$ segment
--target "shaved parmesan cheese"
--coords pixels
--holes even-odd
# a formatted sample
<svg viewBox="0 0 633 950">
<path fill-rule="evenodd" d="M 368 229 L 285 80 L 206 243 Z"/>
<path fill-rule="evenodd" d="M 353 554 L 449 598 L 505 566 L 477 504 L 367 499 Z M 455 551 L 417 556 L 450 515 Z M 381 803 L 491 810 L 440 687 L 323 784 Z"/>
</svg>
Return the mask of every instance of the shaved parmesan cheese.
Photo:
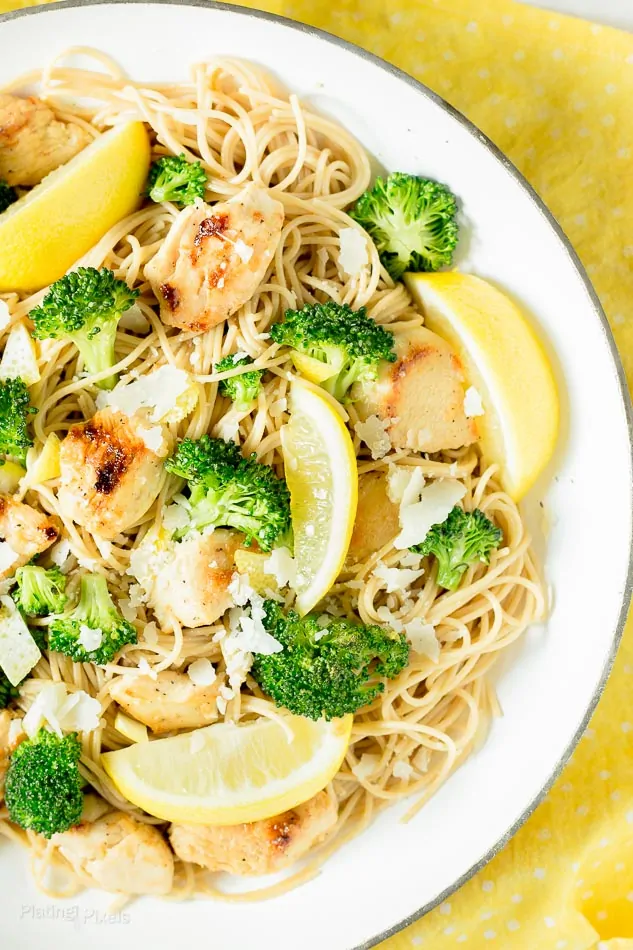
<svg viewBox="0 0 633 950">
<path fill-rule="evenodd" d="M 240 238 L 238 238 L 234 245 L 235 252 L 242 262 L 248 263 L 253 255 L 254 251 L 252 247 L 248 245 Z"/>
<path fill-rule="evenodd" d="M 400 557 L 400 566 L 407 568 L 412 568 L 415 570 L 419 569 L 422 560 L 422 556 L 413 552 L 408 552 Z"/>
<path fill-rule="evenodd" d="M 249 601 L 255 592 L 250 583 L 248 574 L 244 574 L 234 573 L 227 589 L 233 599 L 234 604 L 239 607 L 245 606 Z"/>
<path fill-rule="evenodd" d="M 119 326 L 123 329 L 129 330 L 134 333 L 140 334 L 144 334 L 148 333 L 150 326 L 149 322 L 142 312 L 137 303 L 122 314 L 119 320 Z"/>
<path fill-rule="evenodd" d="M 401 569 L 393 567 L 389 567 L 379 560 L 374 569 L 373 575 L 384 583 L 387 593 L 401 591 L 420 577 L 425 572 L 421 570 Z"/>
<path fill-rule="evenodd" d="M 41 653 L 34 640 L 22 616 L 11 597 L 4 595 L 0 597 L 0 667 L 9 681 L 14 686 L 18 686 L 22 681 L 38 663 L 41 657 Z"/>
<path fill-rule="evenodd" d="M 228 416 L 225 416 L 218 424 L 216 427 L 217 436 L 225 441 L 231 441 L 235 442 L 238 440 L 239 432 L 239 422 L 237 418 Z"/>
<path fill-rule="evenodd" d="M 484 415 L 484 409 L 480 395 L 476 388 L 471 386 L 465 391 L 464 402 L 464 410 L 465 416 L 469 418 Z"/>
<path fill-rule="evenodd" d="M 404 549 L 422 543 L 432 526 L 443 523 L 452 509 L 464 496 L 466 492 L 465 486 L 458 481 L 440 480 L 431 483 L 422 490 L 420 500 L 408 503 L 407 492 L 401 505 L 399 514 L 401 530 L 394 543 L 396 548 Z"/>
<path fill-rule="evenodd" d="M 384 457 L 390 450 L 391 446 L 391 442 L 386 430 L 390 424 L 390 420 L 386 421 L 382 420 L 376 415 L 371 415 L 364 421 L 355 423 L 354 428 L 357 435 L 368 447 L 374 460 Z"/>
<path fill-rule="evenodd" d="M 145 643 L 151 646 L 155 646 L 158 642 L 158 629 L 155 622 L 151 621 L 145 625 L 143 632 L 143 639 Z"/>
<path fill-rule="evenodd" d="M 414 775 L 414 771 L 409 762 L 402 760 L 398 760 L 394 765 L 392 769 L 392 773 L 394 777 L 405 781 L 409 780 Z"/>
<path fill-rule="evenodd" d="M 69 693 L 64 683 L 47 682 L 40 691 L 24 718 L 23 727 L 28 736 L 32 737 L 45 725 L 58 735 L 73 732 L 91 732 L 99 726 L 101 715 L 101 703 L 82 690 Z"/>
<path fill-rule="evenodd" d="M 412 473 L 410 468 L 405 466 L 401 466 L 391 463 L 388 468 L 387 493 L 391 502 L 398 505 L 402 502 L 404 494 L 410 481 Z M 413 471 L 420 471 L 416 469 Z"/>
<path fill-rule="evenodd" d="M 287 586 L 296 587 L 297 571 L 297 565 L 289 550 L 285 547 L 281 547 L 273 550 L 263 565 L 265 574 L 269 575 L 274 577 L 277 584 L 280 588 Z"/>
<path fill-rule="evenodd" d="M 245 359 L 249 359 L 249 354 L 242 350 L 238 350 L 232 357 L 233 363 L 236 364 Z"/>
<path fill-rule="evenodd" d="M 379 619 L 397 633 L 401 633 L 404 627 L 403 623 L 385 604 L 384 606 L 379 607 L 376 612 Z"/>
<path fill-rule="evenodd" d="M 366 240 L 361 231 L 355 228 L 350 227 L 341 229 L 339 236 L 340 251 L 339 256 L 339 262 L 344 273 L 352 277 L 360 275 L 363 268 L 369 264 L 369 258 Z"/>
<path fill-rule="evenodd" d="M 81 645 L 87 652 L 91 652 L 97 649 L 101 646 L 103 639 L 103 631 L 99 628 L 92 628 L 84 624 L 81 624 L 78 640 Z"/>
<path fill-rule="evenodd" d="M 246 613 L 242 612 L 235 627 L 223 643 L 229 640 L 243 652 L 257 653 L 264 655 L 271 655 L 282 651 L 283 647 L 277 640 L 268 633 L 260 619 L 256 619 Z"/>
<path fill-rule="evenodd" d="M 415 618 L 404 625 L 404 631 L 414 653 L 425 656 L 437 663 L 440 657 L 440 645 L 433 625 L 426 623 L 420 618 Z"/>
<path fill-rule="evenodd" d="M 8 740 L 9 748 L 12 749 L 16 744 L 18 739 L 25 735 L 23 727 L 23 718 L 13 718 L 9 724 L 8 733 Z"/>
<path fill-rule="evenodd" d="M 157 672 L 153 670 L 148 661 L 145 657 L 142 657 L 138 664 L 138 670 L 140 675 L 146 675 L 155 681 L 157 678 Z"/>
<path fill-rule="evenodd" d="M 190 386 L 190 375 L 185 371 L 167 364 L 129 384 L 119 383 L 111 392 L 101 391 L 97 397 L 97 407 L 100 409 L 108 407 L 121 412 L 130 417 L 143 408 L 150 410 L 149 420 L 156 423 L 167 417 L 179 398 L 185 394 Z"/>
<path fill-rule="evenodd" d="M 12 566 L 16 563 L 19 558 L 19 554 L 15 551 L 7 541 L 0 541 L 0 573 L 4 573 L 10 570 Z"/>
<path fill-rule="evenodd" d="M 163 515 L 162 527 L 171 535 L 184 529 L 189 525 L 189 516 L 188 512 L 184 506 L 178 503 L 174 503 L 166 508 Z"/>
<path fill-rule="evenodd" d="M 363 753 L 360 759 L 352 768 L 352 773 L 360 780 L 366 780 L 372 775 L 379 765 L 380 759 L 380 755 L 368 753 Z"/>
<path fill-rule="evenodd" d="M 431 756 L 431 750 L 425 747 L 421 747 L 415 754 L 412 761 L 418 772 L 425 773 L 427 772 L 430 764 Z"/>
<path fill-rule="evenodd" d="M 148 448 L 157 455 L 162 453 L 164 449 L 164 445 L 163 432 L 161 426 L 146 427 L 137 425 L 135 429 L 135 434 L 142 439 L 147 448 Z"/>
<path fill-rule="evenodd" d="M 197 686 L 204 687 L 212 685 L 217 676 L 215 668 L 208 658 L 199 658 L 190 664 L 187 670 L 187 674 L 193 684 Z"/>
<path fill-rule="evenodd" d="M 68 560 L 71 553 L 71 549 L 69 541 L 64 538 L 50 549 L 50 558 L 53 564 L 63 570 Z"/>
</svg>

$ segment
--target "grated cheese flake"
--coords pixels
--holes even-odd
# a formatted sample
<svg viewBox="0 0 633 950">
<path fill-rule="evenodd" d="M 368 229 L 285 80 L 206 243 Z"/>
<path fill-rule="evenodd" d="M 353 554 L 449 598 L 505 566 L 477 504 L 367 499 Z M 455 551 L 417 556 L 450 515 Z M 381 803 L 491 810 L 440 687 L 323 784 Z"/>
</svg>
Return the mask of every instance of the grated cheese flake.
<svg viewBox="0 0 633 950">
<path fill-rule="evenodd" d="M 103 639 L 103 631 L 99 628 L 92 628 L 84 624 L 81 624 L 78 640 L 81 645 L 87 652 L 91 652 L 97 649 L 101 646 Z"/>
<path fill-rule="evenodd" d="M 188 667 L 187 674 L 192 683 L 197 686 L 204 687 L 212 685 L 217 676 L 215 668 L 208 658 L 199 658 L 191 663 Z"/>
<path fill-rule="evenodd" d="M 410 763 L 404 760 L 398 760 L 394 765 L 392 769 L 393 776 L 404 781 L 408 781 L 414 774 L 414 770 Z"/>
<path fill-rule="evenodd" d="M 380 759 L 380 755 L 369 753 L 363 753 L 357 763 L 353 765 L 351 771 L 359 780 L 366 780 L 372 775 L 379 765 Z"/>
<path fill-rule="evenodd" d="M 280 588 L 287 586 L 295 588 L 297 581 L 297 565 L 288 548 L 284 547 L 280 547 L 273 550 L 263 565 L 265 574 L 274 577 L 277 584 Z"/>
<path fill-rule="evenodd" d="M 376 613 L 379 619 L 397 633 L 401 633 L 403 631 L 404 625 L 402 621 L 392 612 L 388 606 L 384 605 L 377 609 Z"/>
<path fill-rule="evenodd" d="M 47 682 L 40 690 L 23 720 L 24 731 L 31 739 L 44 725 L 60 736 L 74 731 L 90 733 L 99 726 L 101 717 L 101 703 L 82 690 L 78 690 L 69 693 L 65 683 Z"/>
<path fill-rule="evenodd" d="M 234 248 L 235 252 L 242 262 L 248 263 L 253 255 L 254 251 L 252 247 L 248 245 L 240 238 L 235 241 Z"/>
<path fill-rule="evenodd" d="M 359 421 L 354 424 L 354 429 L 359 438 L 367 445 L 371 453 L 372 459 L 377 460 L 384 457 L 391 450 L 391 442 L 387 432 L 391 420 L 382 420 L 376 415 L 371 415 L 364 421 Z"/>
<path fill-rule="evenodd" d="M 365 237 L 359 229 L 351 227 L 341 229 L 339 233 L 339 262 L 344 273 L 352 277 L 359 276 L 363 268 L 369 264 L 369 257 Z"/>
<path fill-rule="evenodd" d="M 389 567 L 384 562 L 379 561 L 374 568 L 373 575 L 384 583 L 387 593 L 390 593 L 402 591 L 420 577 L 425 572 L 421 569 L 417 570 Z"/>
<path fill-rule="evenodd" d="M 422 543 L 432 526 L 445 522 L 452 508 L 465 496 L 466 487 L 458 481 L 446 480 L 438 480 L 433 482 L 412 494 L 407 487 L 400 507 L 399 516 L 401 531 L 394 543 L 396 548 L 403 549 Z M 413 481 L 419 469 L 412 477 Z"/>
<path fill-rule="evenodd" d="M 404 624 L 404 631 L 414 653 L 427 657 L 435 663 L 439 662 L 440 654 L 440 644 L 437 638 L 434 626 L 425 622 L 420 618 L 416 618 Z"/>
<path fill-rule="evenodd" d="M 484 415 L 484 409 L 480 394 L 475 387 L 471 386 L 466 391 L 464 397 L 464 412 L 466 417 L 469 418 Z"/>
<path fill-rule="evenodd" d="M 120 382 L 110 391 L 101 391 L 97 397 L 97 407 L 100 409 L 108 407 L 121 412 L 130 417 L 142 409 L 148 409 L 150 422 L 158 422 L 169 415 L 178 399 L 186 393 L 191 384 L 190 375 L 185 371 L 167 364 L 128 384 Z"/>
</svg>

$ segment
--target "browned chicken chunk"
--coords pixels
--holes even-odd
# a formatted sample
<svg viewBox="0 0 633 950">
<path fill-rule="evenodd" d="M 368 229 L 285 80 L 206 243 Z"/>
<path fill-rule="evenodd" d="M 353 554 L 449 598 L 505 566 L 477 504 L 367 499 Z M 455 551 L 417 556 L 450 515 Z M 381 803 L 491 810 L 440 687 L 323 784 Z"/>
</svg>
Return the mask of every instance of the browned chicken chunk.
<svg viewBox="0 0 633 950">
<path fill-rule="evenodd" d="M 158 253 L 146 266 L 145 274 L 161 304 L 161 318 L 166 324 L 188 330 L 205 331 L 228 318 L 253 296 L 268 270 L 280 239 L 284 217 L 283 206 L 264 189 L 251 184 L 231 200 L 211 206 L 201 203 L 184 209 L 178 216 Z"/>
<path fill-rule="evenodd" d="M 446 341 L 425 327 L 421 327 L 411 332 L 396 334 L 397 362 L 384 363 L 377 381 L 363 386 L 362 396 L 357 405 L 360 413 L 365 417 L 376 414 L 383 421 L 392 420 L 387 431 L 394 448 L 407 448 L 422 452 L 434 453 L 446 449 L 456 449 L 477 441 L 478 432 L 475 420 L 466 416 L 464 408 L 465 384 L 462 365 L 457 355 Z"/>
<path fill-rule="evenodd" d="M 247 876 L 274 873 L 289 867 L 309 851 L 337 822 L 337 806 L 325 790 L 308 801 L 278 816 L 256 822 L 230 826 L 212 826 L 172 824 L 169 834 L 174 853 L 183 861 L 200 865 L 211 870 Z"/>
<path fill-rule="evenodd" d="M 12 185 L 32 186 L 37 184 L 48 174 L 71 159 L 91 141 L 90 135 L 80 126 L 59 120 L 47 104 L 34 97 L 23 98 L 7 94 L 0 94 L 0 178 Z"/>
<path fill-rule="evenodd" d="M 348 563 L 360 563 L 393 540 L 400 533 L 399 507 L 391 501 L 388 495 L 388 487 L 387 476 L 385 472 L 376 471 L 360 476 L 358 488 L 358 508 L 348 555 Z"/>
<path fill-rule="evenodd" d="M 72 427 L 62 442 L 60 456 L 61 475 L 59 493 L 59 503 L 65 515 L 95 534 L 105 539 L 111 539 L 137 522 L 153 503 L 159 492 L 163 475 L 162 461 L 136 433 L 135 425 L 125 415 L 106 410 L 98 411 L 88 423 Z"/>
<path fill-rule="evenodd" d="M 54 835 L 52 840 L 61 853 L 88 885 L 98 887 L 108 891 L 130 894 L 165 895 L 172 889 L 174 864 L 173 856 L 168 845 L 161 834 L 155 827 L 138 821 L 123 812 L 114 811 L 92 822 L 85 821 L 66 832 Z"/>
<path fill-rule="evenodd" d="M 196 686 L 187 674 L 166 670 L 159 673 L 155 680 L 148 676 L 119 676 L 110 688 L 110 694 L 129 715 L 148 726 L 153 732 L 158 734 L 178 729 L 193 729 L 210 724 L 217 719 L 216 698 L 223 679 L 219 678 L 209 686 Z"/>
<path fill-rule="evenodd" d="M 0 578 L 8 577 L 34 557 L 49 548 L 60 536 L 60 527 L 56 518 L 37 510 L 29 505 L 15 500 L 12 496 L 0 494 L 0 545 L 3 567 L 0 571 Z"/>
<path fill-rule="evenodd" d="M 243 539 L 243 535 L 224 529 L 217 529 L 209 534 L 196 534 L 177 543 L 170 542 L 154 559 L 155 540 L 149 538 L 141 544 L 131 560 L 130 572 L 140 581 L 162 629 L 168 631 L 172 629 L 174 619 L 185 627 L 197 627 L 214 623 L 234 603 L 228 588 L 235 571 L 234 554 Z"/>
</svg>

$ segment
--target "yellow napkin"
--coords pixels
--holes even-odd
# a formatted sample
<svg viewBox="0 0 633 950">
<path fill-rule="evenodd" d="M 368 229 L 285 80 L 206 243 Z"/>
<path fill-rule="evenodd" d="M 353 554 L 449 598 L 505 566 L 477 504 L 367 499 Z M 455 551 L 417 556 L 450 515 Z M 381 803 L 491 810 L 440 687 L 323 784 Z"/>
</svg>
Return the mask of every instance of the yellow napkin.
<svg viewBox="0 0 633 950">
<path fill-rule="evenodd" d="M 633 381 L 633 212 L 633 36 L 502 0 L 293 0 L 263 0 L 267 9 L 322 27 L 375 52 L 427 83 L 480 126 L 511 158 L 542 195 L 576 246 L 608 313 L 631 385 Z M 628 700 L 633 686 L 633 628 L 630 621 L 614 672 L 589 730 L 550 796 L 498 857 L 447 902 L 383 946 L 388 950 L 468 948 L 514 950 L 633 950 L 633 708 Z M 21 4 L 0 0 L 0 11 Z"/>
</svg>

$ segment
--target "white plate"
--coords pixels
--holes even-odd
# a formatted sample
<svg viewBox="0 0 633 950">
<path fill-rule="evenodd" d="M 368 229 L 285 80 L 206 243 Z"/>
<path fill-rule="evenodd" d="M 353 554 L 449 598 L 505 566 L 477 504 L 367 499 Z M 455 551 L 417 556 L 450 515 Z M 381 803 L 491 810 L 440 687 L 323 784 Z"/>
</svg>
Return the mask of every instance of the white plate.
<svg viewBox="0 0 633 950">
<path fill-rule="evenodd" d="M 629 403 L 624 378 L 604 315 L 577 259 L 555 222 L 509 162 L 457 113 L 419 84 L 365 53 L 307 27 L 254 12 L 204 3 L 196 5 L 121 3 L 77 7 L 67 3 L 7 16 L 0 24 L 0 82 L 48 62 L 52 55 L 71 45 L 94 45 L 115 56 L 135 77 L 164 80 L 184 76 L 189 63 L 218 52 L 256 60 L 273 70 L 291 89 L 347 126 L 386 168 L 421 172 L 447 181 L 462 200 L 471 231 L 462 263 L 506 288 L 533 314 L 555 362 L 563 400 L 564 430 L 554 466 L 530 502 L 534 512 L 544 499 L 551 523 L 546 560 L 547 577 L 554 593 L 554 610 L 546 629 L 529 631 L 511 663 L 506 663 L 498 686 L 505 716 L 494 728 L 486 746 L 463 767 L 409 826 L 401 825 L 397 807 L 330 861 L 317 879 L 280 899 L 260 904 L 194 903 L 176 905 L 147 900 L 131 905 L 127 919 L 104 925 L 97 916 L 109 906 L 108 898 L 94 893 L 68 903 L 65 913 L 37 894 L 29 879 L 25 856 L 11 845 L 0 844 L 3 950 L 47 945 L 68 950 L 111 948 L 134 950 L 139 945 L 176 946 L 189 936 L 205 937 L 214 950 L 256 946 L 271 950 L 343 950 L 372 945 L 441 901 L 500 848 L 534 808 L 572 751 L 600 694 L 615 653 L 629 600 L 632 497 Z"/>
</svg>

